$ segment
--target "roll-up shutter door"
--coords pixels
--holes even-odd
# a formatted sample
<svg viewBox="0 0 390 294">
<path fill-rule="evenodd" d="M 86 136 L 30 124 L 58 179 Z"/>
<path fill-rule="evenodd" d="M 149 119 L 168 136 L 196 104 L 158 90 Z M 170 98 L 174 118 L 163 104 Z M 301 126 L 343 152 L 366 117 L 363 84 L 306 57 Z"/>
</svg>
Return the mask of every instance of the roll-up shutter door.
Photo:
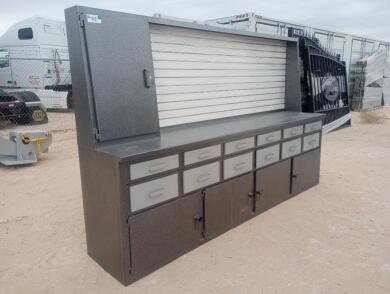
<svg viewBox="0 0 390 294">
<path fill-rule="evenodd" d="M 284 109 L 285 105 L 286 47 L 286 42 L 282 41 L 189 29 L 160 25 L 151 25 L 151 39 L 160 126 L 168 126 L 259 112 Z"/>
</svg>

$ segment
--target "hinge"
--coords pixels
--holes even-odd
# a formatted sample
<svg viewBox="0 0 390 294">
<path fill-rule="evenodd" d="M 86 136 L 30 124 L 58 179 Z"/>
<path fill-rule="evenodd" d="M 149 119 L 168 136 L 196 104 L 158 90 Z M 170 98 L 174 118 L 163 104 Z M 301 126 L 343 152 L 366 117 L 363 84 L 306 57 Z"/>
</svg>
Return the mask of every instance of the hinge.
<svg viewBox="0 0 390 294">
<path fill-rule="evenodd" d="M 100 141 L 101 137 L 99 132 L 97 128 L 93 128 L 93 132 L 96 140 L 99 141 Z"/>
<path fill-rule="evenodd" d="M 79 17 L 79 23 L 81 28 L 84 28 L 85 27 L 85 23 L 84 19 L 83 14 L 80 14 Z"/>
</svg>

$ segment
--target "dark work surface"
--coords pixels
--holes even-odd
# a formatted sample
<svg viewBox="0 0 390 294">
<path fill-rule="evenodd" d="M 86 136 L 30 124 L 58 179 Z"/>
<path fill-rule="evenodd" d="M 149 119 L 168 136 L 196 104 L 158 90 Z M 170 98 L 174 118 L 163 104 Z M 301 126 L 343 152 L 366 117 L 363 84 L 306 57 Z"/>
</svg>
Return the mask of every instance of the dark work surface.
<svg viewBox="0 0 390 294">
<path fill-rule="evenodd" d="M 259 134 L 270 130 L 301 123 L 319 120 L 323 119 L 324 114 L 306 113 L 287 111 L 279 111 L 275 112 L 263 113 L 221 119 L 183 125 L 161 128 L 160 134 L 142 136 L 102 143 L 96 150 L 113 156 L 119 159 L 123 159 L 136 156 L 140 156 L 161 151 L 165 151 L 170 149 L 186 147 L 193 144 L 205 144 L 223 139 L 226 140 L 238 138 L 242 135 L 248 134 L 255 131 Z"/>
</svg>

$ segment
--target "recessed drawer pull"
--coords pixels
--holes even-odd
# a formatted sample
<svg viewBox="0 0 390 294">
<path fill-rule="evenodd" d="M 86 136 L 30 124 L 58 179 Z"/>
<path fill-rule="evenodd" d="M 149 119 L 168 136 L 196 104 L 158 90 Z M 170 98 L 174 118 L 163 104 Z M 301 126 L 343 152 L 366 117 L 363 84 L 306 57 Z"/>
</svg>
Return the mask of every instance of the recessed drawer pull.
<svg viewBox="0 0 390 294">
<path fill-rule="evenodd" d="M 236 170 L 240 170 L 243 169 L 246 165 L 246 163 L 244 162 L 240 162 L 238 163 L 234 166 L 235 171 Z"/>
<path fill-rule="evenodd" d="M 298 134 L 298 130 L 294 129 L 295 130 L 291 130 L 290 134 L 291 132 L 291 135 L 297 135 Z"/>
<path fill-rule="evenodd" d="M 198 154 L 198 159 L 202 159 L 201 160 L 209 158 L 211 156 L 211 152 L 209 151 L 205 151 L 203 152 Z"/>
<path fill-rule="evenodd" d="M 307 143 L 311 146 L 315 145 L 317 141 L 315 140 L 311 140 Z"/>
<path fill-rule="evenodd" d="M 206 173 L 206 174 L 201 175 L 197 177 L 197 181 L 198 183 L 202 183 L 207 181 L 210 180 L 211 175 L 210 173 Z"/>
<path fill-rule="evenodd" d="M 151 166 L 149 167 L 149 171 L 155 173 L 153 172 L 158 172 L 164 170 L 166 167 L 165 163 L 161 163 L 163 164 L 154 165 L 156 166 Z"/>
<path fill-rule="evenodd" d="M 269 153 L 271 154 L 267 154 L 265 157 L 266 162 L 267 161 L 273 159 L 275 154 L 273 153 Z"/>
<path fill-rule="evenodd" d="M 243 149 L 248 146 L 248 142 L 239 142 L 241 143 L 237 143 L 235 146 L 235 148 L 239 150 Z"/>
<path fill-rule="evenodd" d="M 266 140 L 267 142 L 272 141 L 274 141 L 275 137 L 275 135 L 273 134 L 268 136 L 267 135 Z"/>
<path fill-rule="evenodd" d="M 161 188 L 161 189 L 156 190 L 149 193 L 149 198 L 153 198 L 151 199 L 163 196 L 165 192 L 165 188 Z"/>
</svg>

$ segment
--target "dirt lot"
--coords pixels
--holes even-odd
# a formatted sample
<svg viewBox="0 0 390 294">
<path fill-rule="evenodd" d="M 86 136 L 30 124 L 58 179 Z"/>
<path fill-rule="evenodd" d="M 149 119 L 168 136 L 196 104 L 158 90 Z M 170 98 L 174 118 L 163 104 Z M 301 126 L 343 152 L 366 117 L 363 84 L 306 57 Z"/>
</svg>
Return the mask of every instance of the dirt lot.
<svg viewBox="0 0 390 294">
<path fill-rule="evenodd" d="M 354 113 L 354 126 L 324 136 L 320 185 L 309 190 L 189 253 L 125 289 L 86 255 L 82 202 L 74 125 L 72 113 L 50 113 L 51 124 L 34 128 L 54 130 L 54 142 L 45 160 L 34 166 L 14 168 L 0 167 L 0 293 L 213 293 L 390 293 L 390 109 L 367 114 Z M 8 134 L 3 125 L 0 134 Z"/>
</svg>

